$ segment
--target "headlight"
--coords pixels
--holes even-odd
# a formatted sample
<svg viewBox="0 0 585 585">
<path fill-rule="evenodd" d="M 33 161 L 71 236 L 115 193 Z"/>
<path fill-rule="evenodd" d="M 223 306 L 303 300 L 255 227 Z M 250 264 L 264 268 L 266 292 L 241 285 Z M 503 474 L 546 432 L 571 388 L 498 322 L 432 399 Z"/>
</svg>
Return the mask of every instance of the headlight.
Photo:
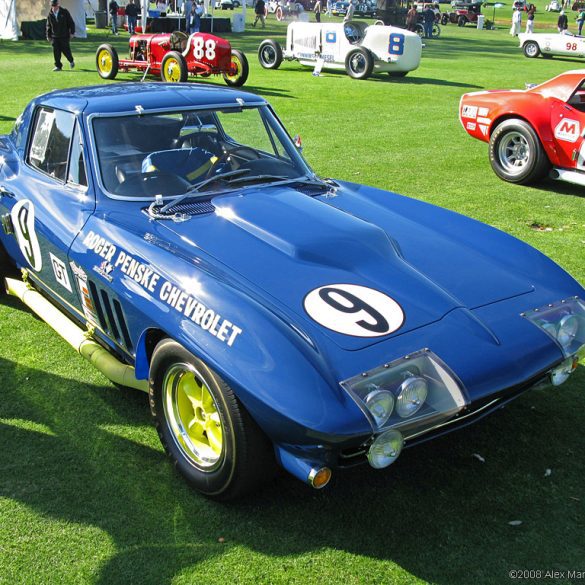
<svg viewBox="0 0 585 585">
<path fill-rule="evenodd" d="M 418 412 L 423 405 L 427 397 L 428 391 L 428 385 L 425 379 L 421 377 L 409 377 L 401 384 L 396 406 L 397 414 L 402 418 L 406 418 L 411 416 Z"/>
<path fill-rule="evenodd" d="M 366 406 L 370 412 L 378 427 L 382 427 L 391 415 L 394 407 L 394 397 L 392 393 L 384 390 L 374 390 L 367 395 L 364 401 Z"/>
<path fill-rule="evenodd" d="M 373 430 L 398 429 L 405 438 L 441 423 L 453 416 L 466 405 L 463 386 L 452 371 L 431 351 L 424 349 L 341 382 L 342 386 L 354 399 L 371 422 Z"/>
<path fill-rule="evenodd" d="M 566 357 L 575 355 L 585 343 L 585 302 L 576 297 L 552 304 L 521 314 L 544 331 L 557 343 Z"/>
<path fill-rule="evenodd" d="M 389 430 L 376 437 L 369 449 L 367 457 L 370 464 L 373 468 L 380 469 L 386 467 L 393 463 L 398 457 L 403 447 L 403 438 L 400 432 L 395 430 Z"/>
</svg>

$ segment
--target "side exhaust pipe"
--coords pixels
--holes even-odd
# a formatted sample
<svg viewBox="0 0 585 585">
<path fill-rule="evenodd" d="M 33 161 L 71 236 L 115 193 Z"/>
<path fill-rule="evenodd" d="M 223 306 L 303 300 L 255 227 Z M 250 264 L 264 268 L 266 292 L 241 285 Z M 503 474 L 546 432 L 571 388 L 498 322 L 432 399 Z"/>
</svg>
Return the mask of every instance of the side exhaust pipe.
<svg viewBox="0 0 585 585">
<path fill-rule="evenodd" d="M 83 330 L 54 306 L 38 292 L 31 288 L 23 281 L 10 278 L 5 278 L 7 293 L 18 298 L 37 315 L 50 326 L 81 355 L 87 360 L 99 371 L 111 381 L 117 384 L 143 391 L 148 393 L 148 380 L 136 380 L 134 368 L 120 361 L 95 341 L 91 339 L 89 333 Z"/>
</svg>

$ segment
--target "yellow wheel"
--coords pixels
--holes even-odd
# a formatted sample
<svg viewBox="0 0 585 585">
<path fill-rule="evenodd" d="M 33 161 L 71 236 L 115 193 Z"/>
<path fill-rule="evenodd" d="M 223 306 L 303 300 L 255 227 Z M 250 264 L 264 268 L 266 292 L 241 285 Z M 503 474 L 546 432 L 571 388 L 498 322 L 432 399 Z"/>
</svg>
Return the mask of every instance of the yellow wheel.
<svg viewBox="0 0 585 585">
<path fill-rule="evenodd" d="M 274 457 L 271 443 L 247 412 L 227 383 L 204 363 L 173 340 L 165 339 L 156 346 L 151 360 L 149 386 L 150 406 L 161 441 L 177 468 L 196 489 L 208 496 L 223 500 L 232 499 L 257 487 L 274 472 Z"/>
<path fill-rule="evenodd" d="M 186 82 L 188 75 L 188 71 L 186 62 L 182 54 L 176 51 L 169 51 L 163 58 L 161 65 L 161 79 L 166 82 Z"/>
<path fill-rule="evenodd" d="M 233 49 L 231 53 L 231 58 L 230 73 L 224 73 L 224 81 L 230 86 L 234 86 L 238 87 L 243 85 L 247 80 L 249 72 L 249 67 L 247 59 L 244 53 L 238 50 Z"/>
<path fill-rule="evenodd" d="M 118 73 L 119 63 L 117 52 L 115 48 L 108 44 L 103 44 L 96 50 L 96 67 L 99 75 L 104 79 L 114 79 Z"/>
</svg>

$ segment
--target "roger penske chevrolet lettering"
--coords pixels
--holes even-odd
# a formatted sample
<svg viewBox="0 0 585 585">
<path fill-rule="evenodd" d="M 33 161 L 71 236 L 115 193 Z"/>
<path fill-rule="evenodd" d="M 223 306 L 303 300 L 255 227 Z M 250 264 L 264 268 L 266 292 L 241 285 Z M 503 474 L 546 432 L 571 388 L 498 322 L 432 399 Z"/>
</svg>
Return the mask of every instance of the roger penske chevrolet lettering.
<svg viewBox="0 0 585 585">
<path fill-rule="evenodd" d="M 61 90 L 38 97 L 29 104 L 10 135 L 0 137 L 0 270 L 7 291 L 23 301 L 117 386 L 147 391 L 154 423 L 166 451 L 188 482 L 209 498 L 232 499 L 266 484 L 278 465 L 314 488 L 324 488 L 339 468 L 368 463 L 374 469 L 386 468 L 407 448 L 484 417 L 531 388 L 562 384 L 572 373 L 585 344 L 585 290 L 558 266 L 529 246 L 478 222 L 414 199 L 362 185 L 320 177 L 313 172 L 268 103 L 259 96 L 232 89 L 193 84 L 144 84 L 111 85 Z M 463 109 L 466 124 L 490 128 L 492 108 L 475 95 Z M 584 122 L 577 115 L 566 115 L 553 131 L 572 148 L 578 148 Z"/>
</svg>

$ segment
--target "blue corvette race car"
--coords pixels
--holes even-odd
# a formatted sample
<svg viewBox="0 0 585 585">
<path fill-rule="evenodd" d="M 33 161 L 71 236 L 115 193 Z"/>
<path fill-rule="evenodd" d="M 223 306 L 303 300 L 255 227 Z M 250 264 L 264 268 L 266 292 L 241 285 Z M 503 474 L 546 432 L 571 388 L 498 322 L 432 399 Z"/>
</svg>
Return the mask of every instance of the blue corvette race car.
<svg viewBox="0 0 585 585">
<path fill-rule="evenodd" d="M 317 489 L 326 485 L 335 469 L 365 462 L 378 469 L 394 462 L 404 448 L 468 424 L 541 383 L 561 384 L 570 376 L 585 345 L 585 290 L 557 265 L 527 245 L 486 225 L 422 202 L 366 186 L 320 178 L 313 173 L 269 105 L 262 97 L 235 90 L 189 84 L 124 84 L 56 91 L 32 100 L 9 135 L 0 137 L 0 267 L 8 292 L 19 297 L 117 385 L 147 390 L 155 425 L 166 450 L 184 476 L 203 494 L 221 499 L 234 498 L 264 482 L 278 464 Z"/>
</svg>

